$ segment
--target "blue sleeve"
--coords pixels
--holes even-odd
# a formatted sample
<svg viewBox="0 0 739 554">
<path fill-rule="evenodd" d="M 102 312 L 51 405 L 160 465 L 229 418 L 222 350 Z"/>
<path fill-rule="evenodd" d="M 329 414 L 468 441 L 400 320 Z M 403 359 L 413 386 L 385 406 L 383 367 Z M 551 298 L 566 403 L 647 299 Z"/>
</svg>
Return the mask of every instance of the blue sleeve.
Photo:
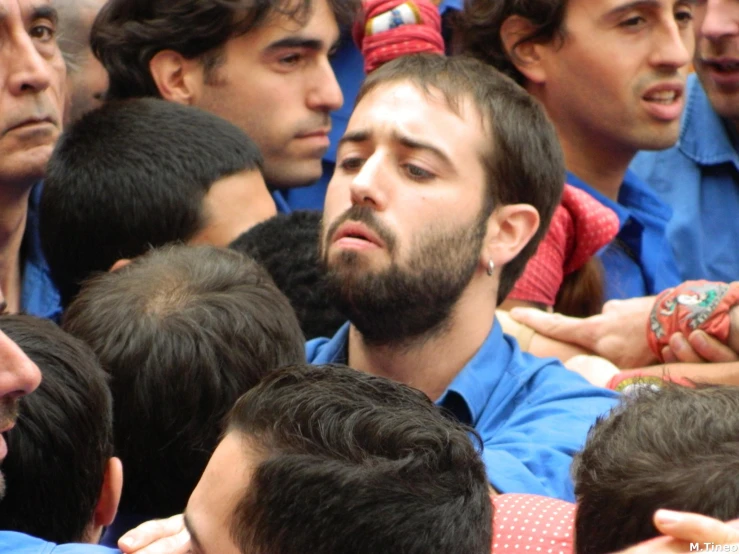
<svg viewBox="0 0 739 554">
<path fill-rule="evenodd" d="M 574 491 L 570 471 L 573 456 L 582 448 L 589 430 L 599 416 L 608 413 L 618 400 L 618 395 L 608 390 L 592 386 L 578 375 L 563 368 L 558 368 L 552 365 L 542 368 L 527 386 L 521 390 L 506 419 L 484 441 L 483 455 L 491 484 L 497 491 L 537 494 L 574 502 Z"/>
</svg>

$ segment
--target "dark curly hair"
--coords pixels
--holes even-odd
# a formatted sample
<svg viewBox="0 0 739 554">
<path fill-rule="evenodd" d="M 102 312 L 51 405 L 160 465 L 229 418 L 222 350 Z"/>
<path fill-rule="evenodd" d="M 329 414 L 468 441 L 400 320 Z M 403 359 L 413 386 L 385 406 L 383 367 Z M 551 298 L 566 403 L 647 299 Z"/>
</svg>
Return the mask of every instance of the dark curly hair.
<svg viewBox="0 0 739 554">
<path fill-rule="evenodd" d="M 222 48 L 231 38 L 243 35 L 263 24 L 274 13 L 286 15 L 298 21 L 304 21 L 311 11 L 314 0 L 111 0 L 101 10 L 93 25 L 90 38 L 92 50 L 108 72 L 110 80 L 108 99 L 118 99 L 161 95 L 149 71 L 150 60 L 159 52 L 166 49 L 175 51 L 188 59 L 200 58 L 205 68 L 205 78 L 208 79 L 221 60 Z M 361 7 L 360 0 L 327 0 L 339 25 L 350 25 Z"/>
<path fill-rule="evenodd" d="M 527 42 L 539 42 L 543 43 L 564 39 L 564 21 L 566 13 L 567 0 L 465 0 L 464 10 L 454 19 L 455 37 L 455 50 L 482 60 L 512 78 L 520 85 L 525 85 L 527 79 L 515 66 L 515 51 L 518 46 Z M 507 51 L 501 37 L 501 30 L 504 23 L 510 16 L 519 16 L 529 21 L 533 27 L 532 32 L 518 40 L 513 46 L 511 53 Z"/>
<path fill-rule="evenodd" d="M 278 288 L 287 296 L 298 317 L 302 330 L 308 340 L 318 337 L 332 336 L 346 320 L 329 296 L 318 261 L 318 244 L 322 212 L 312 211 L 297 211 L 290 214 L 281 214 L 257 225 L 243 234 L 232 243 L 230 247 L 253 258 L 263 266 L 270 274 Z"/>
</svg>

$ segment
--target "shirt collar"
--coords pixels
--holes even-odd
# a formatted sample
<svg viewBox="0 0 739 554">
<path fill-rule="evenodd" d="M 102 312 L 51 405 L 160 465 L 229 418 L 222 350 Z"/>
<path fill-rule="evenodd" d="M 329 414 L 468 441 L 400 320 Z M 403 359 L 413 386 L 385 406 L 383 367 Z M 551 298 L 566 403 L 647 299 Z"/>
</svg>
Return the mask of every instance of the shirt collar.
<svg viewBox="0 0 739 554">
<path fill-rule="evenodd" d="M 672 210 L 652 192 L 648 186 L 632 170 L 627 170 L 619 192 L 618 202 L 615 202 L 592 187 L 568 171 L 567 178 L 568 183 L 587 192 L 602 204 L 611 209 L 618 215 L 621 230 L 631 218 L 643 226 L 648 226 L 654 218 L 665 223 L 672 217 Z"/>
<path fill-rule="evenodd" d="M 739 155 L 733 144 L 725 123 L 714 110 L 701 84 L 696 75 L 691 75 L 688 80 L 687 91 L 687 102 L 684 114 L 678 145 L 679 150 L 685 155 L 699 165 L 716 165 L 724 163 L 733 163 L 739 170 Z"/>
<path fill-rule="evenodd" d="M 437 403 L 441 406 L 450 410 L 463 423 L 474 426 L 478 421 L 491 397 L 491 391 L 495 390 L 504 374 L 509 373 L 508 369 L 515 349 L 504 336 L 500 324 L 495 320 L 488 336 L 480 348 L 465 366 L 457 375 Z M 463 413 L 458 408 L 460 399 L 468 413 Z M 510 374 L 506 378 L 518 379 L 518 375 Z"/>
<path fill-rule="evenodd" d="M 515 349 L 504 336 L 500 325 L 496 320 L 483 344 L 461 371 L 457 375 L 437 403 L 453 413 L 460 422 L 473 426 L 479 419 L 491 395 L 491 391 L 496 388 L 503 374 L 507 372 Z M 336 363 L 347 363 L 348 355 L 347 351 L 350 323 L 346 322 L 329 341 L 321 347 L 321 359 L 328 359 Z M 507 377 L 518 380 L 519 376 L 512 374 Z"/>
</svg>

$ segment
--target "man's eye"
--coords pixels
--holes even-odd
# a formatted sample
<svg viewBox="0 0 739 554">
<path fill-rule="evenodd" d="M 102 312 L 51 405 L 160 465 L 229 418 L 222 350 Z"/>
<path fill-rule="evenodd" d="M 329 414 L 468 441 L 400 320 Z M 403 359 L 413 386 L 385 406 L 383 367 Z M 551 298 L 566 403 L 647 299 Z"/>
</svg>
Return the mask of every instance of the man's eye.
<svg viewBox="0 0 739 554">
<path fill-rule="evenodd" d="M 690 23 L 693 19 L 693 14 L 691 10 L 681 10 L 675 14 L 675 19 L 680 23 L 686 23 L 684 24 Z"/>
<path fill-rule="evenodd" d="M 635 16 L 627 19 L 618 24 L 620 26 L 626 28 L 636 28 L 640 26 L 646 22 L 645 18 L 641 16 Z"/>
<path fill-rule="evenodd" d="M 32 38 L 38 39 L 43 42 L 47 42 L 53 40 L 55 33 L 55 29 L 47 25 L 37 25 L 32 27 L 29 33 Z"/>
<path fill-rule="evenodd" d="M 291 54 L 280 58 L 280 62 L 282 65 L 286 65 L 290 66 L 298 64 L 302 59 L 302 55 L 295 53 L 297 54 Z"/>
<path fill-rule="evenodd" d="M 434 178 L 434 174 L 428 171 L 423 169 L 416 165 L 412 164 L 406 164 L 405 168 L 410 177 L 416 180 L 426 180 Z"/>
<path fill-rule="evenodd" d="M 349 171 L 355 171 L 361 169 L 364 162 L 364 160 L 360 158 L 356 157 L 352 157 L 344 159 L 340 162 L 339 166 L 342 170 Z"/>
</svg>

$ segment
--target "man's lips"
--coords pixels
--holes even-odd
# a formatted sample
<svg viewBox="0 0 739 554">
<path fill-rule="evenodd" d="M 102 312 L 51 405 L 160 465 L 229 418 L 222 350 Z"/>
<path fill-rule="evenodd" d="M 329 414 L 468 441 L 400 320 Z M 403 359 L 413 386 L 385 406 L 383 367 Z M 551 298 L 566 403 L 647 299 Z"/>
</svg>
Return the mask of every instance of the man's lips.
<svg viewBox="0 0 739 554">
<path fill-rule="evenodd" d="M 385 243 L 377 234 L 372 231 L 365 225 L 358 222 L 348 221 L 340 226 L 334 234 L 332 238 L 332 243 L 338 242 L 343 239 L 352 239 L 373 244 L 381 248 L 385 248 Z"/>
<path fill-rule="evenodd" d="M 5 133 L 28 126 L 36 125 L 45 123 L 54 125 L 55 123 L 54 119 L 49 116 L 45 117 L 35 117 L 27 118 L 23 120 L 11 123 L 10 125 L 6 127 Z"/>
<path fill-rule="evenodd" d="M 654 118 L 661 121 L 670 122 L 674 121 L 680 118 L 683 110 L 684 85 L 682 81 L 675 81 L 671 82 L 663 82 L 648 88 L 642 96 L 642 100 L 649 114 Z"/>
<path fill-rule="evenodd" d="M 313 131 L 301 133 L 295 136 L 298 138 L 315 138 L 328 137 L 331 128 L 324 128 Z"/>
<path fill-rule="evenodd" d="M 703 58 L 698 61 L 698 66 L 702 71 L 702 75 L 708 75 L 715 84 L 720 87 L 726 87 L 734 90 L 739 87 L 739 58 L 733 57 L 715 57 L 711 58 Z"/>
</svg>

